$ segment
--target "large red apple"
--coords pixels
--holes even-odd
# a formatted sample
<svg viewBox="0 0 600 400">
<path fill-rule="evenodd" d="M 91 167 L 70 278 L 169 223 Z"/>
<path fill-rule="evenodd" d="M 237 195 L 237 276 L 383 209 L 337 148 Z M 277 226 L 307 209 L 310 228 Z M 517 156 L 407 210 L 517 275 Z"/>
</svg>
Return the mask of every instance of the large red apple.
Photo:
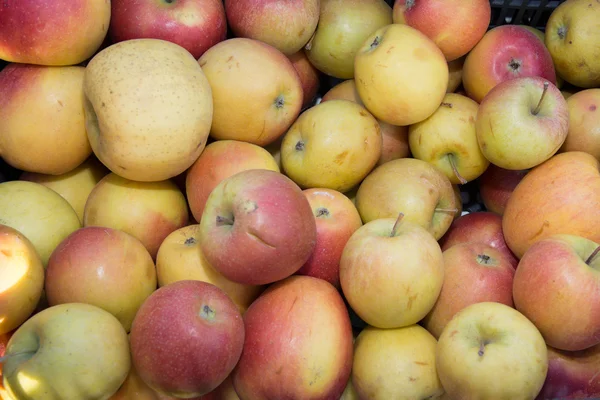
<svg viewBox="0 0 600 400">
<path fill-rule="evenodd" d="M 529 170 L 512 170 L 506 169 L 490 164 L 484 173 L 478 178 L 478 187 L 482 202 L 488 211 L 503 215 L 507 203 L 510 196 L 517 185 Z"/>
<path fill-rule="evenodd" d="M 203 395 L 217 388 L 229 375 L 239 360 L 244 344 L 244 323 L 241 315 L 234 303 L 220 288 L 206 282 L 191 280 L 185 280 L 166 285 L 155 291 L 140 308 L 134 320 L 130 336 L 131 351 L 133 364 L 142 380 L 154 390 L 168 395 L 185 398 Z"/>
<path fill-rule="evenodd" d="M 132 39 L 145 38 L 161 39 L 175 43 L 186 49 L 197 59 L 207 50 L 218 42 L 225 40 L 227 33 L 227 24 L 224 6 L 222 0 L 111 0 L 111 18 L 108 34 L 113 43 Z"/>
<path fill-rule="evenodd" d="M 350 377 L 353 353 L 353 334 L 348 312 L 341 296 L 333 286 L 323 280 L 306 276 L 292 276 L 269 287 L 250 307 L 244 315 L 246 337 L 242 354 L 232 376 L 235 390 L 241 399 L 283 399 L 294 400 L 339 399 Z"/>
<path fill-rule="evenodd" d="M 254 169 L 240 172 L 221 181 L 209 195 L 200 223 L 198 238 L 203 253 L 207 261 L 226 278 L 235 282 L 254 285 L 268 284 L 286 278 L 299 270 L 313 252 L 316 242 L 316 224 L 310 204 L 300 188 L 290 179 L 281 173 L 264 169 Z"/>
</svg>

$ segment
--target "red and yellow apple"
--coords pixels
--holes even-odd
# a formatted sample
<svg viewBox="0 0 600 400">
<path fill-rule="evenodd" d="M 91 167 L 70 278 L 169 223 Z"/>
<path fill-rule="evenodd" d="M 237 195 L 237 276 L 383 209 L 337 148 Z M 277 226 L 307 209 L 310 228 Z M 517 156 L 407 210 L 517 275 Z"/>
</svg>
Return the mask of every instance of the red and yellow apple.
<svg viewBox="0 0 600 400">
<path fill-rule="evenodd" d="M 507 202 L 515 188 L 529 170 L 512 170 L 501 168 L 491 163 L 484 173 L 478 179 L 478 187 L 481 200 L 488 211 L 493 212 L 499 215 L 503 215 L 506 207 Z"/>
<path fill-rule="evenodd" d="M 306 108 L 312 105 L 320 88 L 321 82 L 320 83 L 321 75 L 320 71 L 313 66 L 308 59 L 305 51 L 301 49 L 301 50 L 288 56 L 299 76 L 303 91 L 303 103 L 302 107 Z"/>
<path fill-rule="evenodd" d="M 570 151 L 582 151 L 587 152 L 600 160 L 600 88 L 595 89 L 586 89 L 575 93 L 566 100 L 569 113 L 569 123 L 568 134 L 564 143 L 559 151 L 563 152 Z"/>
</svg>

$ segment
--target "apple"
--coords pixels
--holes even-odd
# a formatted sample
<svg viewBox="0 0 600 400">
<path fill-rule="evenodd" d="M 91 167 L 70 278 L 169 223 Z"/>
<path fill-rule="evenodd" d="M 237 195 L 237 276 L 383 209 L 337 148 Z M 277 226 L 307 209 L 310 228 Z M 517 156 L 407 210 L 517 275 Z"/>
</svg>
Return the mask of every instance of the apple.
<svg viewBox="0 0 600 400">
<path fill-rule="evenodd" d="M 268 145 L 262 147 L 265 149 L 269 152 L 275 161 L 281 173 L 282 167 L 283 169 L 281 162 L 281 145 L 283 141 L 283 139 L 285 135 L 282 135 L 279 137 L 273 142 Z"/>
<path fill-rule="evenodd" d="M 565 141 L 559 151 L 563 152 L 570 151 L 584 151 L 589 153 L 600 160 L 600 108 L 600 88 L 595 89 L 588 89 L 579 91 L 566 99 L 569 115 L 569 123 L 568 134 Z"/>
<path fill-rule="evenodd" d="M 548 50 L 535 34 L 529 30 L 517 25 L 501 25 L 487 31 L 483 37 L 466 57 L 463 68 L 463 85 L 469 97 L 480 103 L 489 91 L 500 83 L 519 77 L 540 77 L 555 85 L 557 84 L 556 75 L 552 58 Z"/>
<path fill-rule="evenodd" d="M 213 284 L 223 290 L 236 305 L 242 315 L 246 311 L 250 304 L 257 298 L 264 288 L 256 285 L 247 285 L 231 281 L 223 276 L 210 265 L 202 253 L 198 240 L 199 224 L 193 224 L 178 229 L 167 236 L 161 244 L 156 257 L 156 267 L 158 283 L 160 287 L 182 280 L 198 280 Z"/>
<path fill-rule="evenodd" d="M 569 122 L 569 110 L 565 99 L 555 85 L 541 77 L 522 77 L 505 81 L 495 86 L 480 103 L 476 121 L 477 140 L 484 156 L 493 164 L 505 169 L 520 170 L 532 168 L 547 160 L 559 150 L 567 137 Z"/>
<path fill-rule="evenodd" d="M 398 328 L 416 324 L 428 314 L 439 296 L 444 278 L 444 262 L 440 246 L 431 233 L 418 224 L 403 220 L 404 215 L 400 213 L 398 218 L 380 218 L 367 223 L 355 231 L 346 244 L 340 262 L 340 281 L 344 296 L 355 313 L 369 325 L 379 328 Z"/>
<path fill-rule="evenodd" d="M 223 2 L 219 0 L 111 0 L 111 17 L 108 35 L 113 44 L 131 39 L 150 38 L 166 40 L 177 44 L 189 51 L 195 59 L 199 58 L 204 52 L 214 45 L 226 39 L 227 31 L 227 22 Z"/>
<path fill-rule="evenodd" d="M 541 400 L 557 398 L 576 399 L 587 399 L 600 397 L 600 374 L 598 374 L 600 366 L 600 345 L 597 345 L 581 351 L 573 352 L 561 351 L 548 346 L 548 371 L 545 383 L 536 400 Z"/>
<path fill-rule="evenodd" d="M 6 225 L 0 225 L 0 335 L 4 335 L 16 329 L 29 318 L 34 311 L 41 297 L 44 285 L 44 267 L 31 241 L 20 232 Z"/>
<path fill-rule="evenodd" d="M 303 91 L 303 101 L 302 108 L 305 109 L 313 104 L 320 88 L 321 82 L 320 83 L 321 73 L 309 61 L 305 51 L 302 49 L 288 56 L 299 76 Z"/>
<path fill-rule="evenodd" d="M 394 125 L 378 120 L 382 137 L 382 145 L 381 154 L 376 165 L 381 165 L 388 161 L 399 158 L 410 157 L 410 149 L 408 143 L 408 126 L 400 126 Z M 348 100 L 364 106 L 356 89 L 356 85 L 354 79 L 350 79 L 341 82 L 330 89 L 323 95 L 321 102 L 337 99 Z"/>
<path fill-rule="evenodd" d="M 111 16 L 111 9 L 110 2 L 105 0 L 54 0 L 50 1 L 30 0 L 8 0 L 0 3 L 0 59 L 11 62 L 53 66 L 68 66 L 81 63 L 93 55 L 100 47 L 107 33 Z"/>
<path fill-rule="evenodd" d="M 343 392 L 339 400 L 360 400 L 359 396 L 353 384 L 352 383 L 352 379 L 349 379 Z"/>
<path fill-rule="evenodd" d="M 345 245 L 351 236 L 362 224 L 360 216 L 353 202 L 342 193 L 331 189 L 319 188 L 312 188 L 303 191 L 312 209 L 315 219 L 317 232 L 315 248 L 309 259 L 296 273 L 300 275 L 307 275 L 326 280 L 340 290 L 340 261 Z"/>
<path fill-rule="evenodd" d="M 439 107 L 433 114 L 423 121 L 411 125 L 408 130 L 408 141 L 412 157 L 425 161 L 439 168 L 448 178 L 452 184 L 465 184 L 479 177 L 488 167 L 490 163 L 483 155 L 479 146 L 475 126 L 479 105 L 473 100 L 460 94 L 448 93 Z"/>
<path fill-rule="evenodd" d="M 516 188 L 509 199 L 502 219 L 502 229 L 507 244 L 517 257 L 521 258 L 527 249 L 535 242 L 557 233 L 582 236 L 600 243 L 600 232 L 597 228 L 600 224 L 600 215 L 594 211 L 600 209 L 600 161 L 587 153 L 574 151 L 557 154 L 547 161 L 528 172 Z"/>
<path fill-rule="evenodd" d="M 360 332 L 356 340 L 352 374 L 352 382 L 358 394 L 358 398 L 380 400 L 436 399 L 445 392 L 437 375 L 435 358 L 437 341 L 429 332 L 418 324 L 395 329 L 381 329 L 368 326 Z"/>
<path fill-rule="evenodd" d="M 441 292 L 433 308 L 423 320 L 422 324 L 435 338 L 439 338 L 442 332 L 450 320 L 461 310 L 472 304 L 489 301 L 501 303 L 514 308 L 512 296 L 513 280 L 515 269 L 510 258 L 503 252 L 483 242 L 466 242 L 457 244 L 443 251 L 444 269 L 444 279 Z"/>
<path fill-rule="evenodd" d="M 95 55 L 87 65 L 84 80 L 84 101 L 87 135 L 93 151 L 97 158 L 113 172 L 127 179 L 148 182 L 161 181 L 178 175 L 190 167 L 204 149 L 210 129 L 213 112 L 213 103 L 210 84 L 194 57 L 181 46 L 164 40 L 146 38 L 126 40 L 109 46 Z"/>
<path fill-rule="evenodd" d="M 197 399 L 200 400 L 240 400 L 240 398 L 237 394 L 233 385 L 232 374 L 230 374 L 217 388 L 203 396 Z"/>
<path fill-rule="evenodd" d="M 509 198 L 517 185 L 521 181 L 528 171 L 527 169 L 521 170 L 512 170 L 501 168 L 491 163 L 484 173 L 478 179 L 477 185 L 481 199 L 486 209 L 487 210 L 503 216 Z"/>
<path fill-rule="evenodd" d="M 502 228 L 502 216 L 492 212 L 486 211 L 476 211 L 461 216 L 454 220 L 445 234 L 439 241 L 442 252 L 454 246 L 465 243 L 474 242 L 484 243 L 501 252 L 505 257 L 509 259 L 512 266 L 516 268 L 519 261 L 512 252 L 506 243 Z"/>
<path fill-rule="evenodd" d="M 285 134 L 281 146 L 281 160 L 284 173 L 302 188 L 327 188 L 342 192 L 346 191 L 358 184 L 369 174 L 379 160 L 382 149 L 382 137 L 378 121 L 362 106 L 349 100 L 331 100 L 314 106 L 302 113 Z"/>
<path fill-rule="evenodd" d="M 255 169 L 240 172 L 220 182 L 211 193 L 207 201 L 199 228 L 198 237 L 200 248 L 208 263 L 229 280 L 248 285 L 264 285 L 283 279 L 297 272 L 309 258 L 316 245 L 316 224 L 310 204 L 300 188 L 290 179 L 284 175 L 275 171 Z"/>
<path fill-rule="evenodd" d="M 237 37 L 220 42 L 205 52 L 198 62 L 210 84 L 214 108 L 210 133 L 211 137 L 216 140 L 230 139 L 248 142 L 261 146 L 267 145 L 285 133 L 300 113 L 304 99 L 302 83 L 290 59 L 274 47 L 257 40 Z"/>
<path fill-rule="evenodd" d="M 406 24 L 421 31 L 439 47 L 448 61 L 453 61 L 465 55 L 479 42 L 486 32 L 491 18 L 491 6 L 489 0 L 477 0 L 465 2 L 464 0 L 427 0 L 423 1 L 409 0 L 395 0 L 393 10 L 393 22 Z"/>
<path fill-rule="evenodd" d="M 548 367 L 548 354 L 544 339 L 533 323 L 512 307 L 496 302 L 483 302 L 470 305 L 458 312 L 446 326 L 438 340 L 436 351 L 436 363 L 438 375 L 447 394 L 452 399 L 482 398 L 493 399 L 534 399 L 540 391 L 546 378 Z"/>
<path fill-rule="evenodd" d="M 387 162 L 373 170 L 361 183 L 356 194 L 356 205 L 364 224 L 379 218 L 396 218 L 401 211 L 405 215 L 404 220 L 418 224 L 430 232 L 437 240 L 441 238 L 451 225 L 461 206 L 457 198 L 454 187 L 449 180 L 439 169 L 428 162 L 413 158 L 402 158 Z"/>
<path fill-rule="evenodd" d="M 553 10 L 547 21 L 545 29 L 545 43 L 551 55 L 559 75 L 573 85 L 583 88 L 591 88 L 600 87 L 600 61 L 598 57 L 600 50 L 600 45 L 597 40 L 597 36 L 600 29 L 600 4 L 584 0 L 570 0 L 561 3 Z"/>
<path fill-rule="evenodd" d="M 433 41 L 416 29 L 404 24 L 391 24 L 377 30 L 366 39 L 356 54 L 355 63 L 355 80 L 358 93 L 366 107 L 376 118 L 393 125 L 407 126 L 422 121 L 432 115 L 442 102 L 447 90 L 449 77 L 449 68 L 443 54 Z"/>
<path fill-rule="evenodd" d="M 275 0 L 224 0 L 227 19 L 232 33 L 237 37 L 255 39 L 273 46 L 286 55 L 291 55 L 302 49 L 311 38 L 319 22 L 320 8 L 320 0 L 295 0 L 283 2 Z"/>
<path fill-rule="evenodd" d="M 5 353 L 6 346 L 12 334 L 12 332 L 4 334 L 0 334 L 0 399 L 6 400 L 10 400 L 6 391 L 3 384 L 2 371 L 3 357 Z M 350 399 L 345 399 L 348 400 Z"/>
<path fill-rule="evenodd" d="M 10 399 L 39 399 L 50 400 L 73 399 L 87 400 L 108 398 L 117 391 L 128 375 L 131 363 L 127 333 L 119 321 L 111 313 L 92 305 L 81 303 L 68 303 L 47 308 L 34 315 L 21 325 L 13 334 L 7 345 L 3 363 L 3 382 Z"/>
<path fill-rule="evenodd" d="M 160 393 L 182 398 L 188 398 L 208 393 L 220 385 L 231 372 L 238 361 L 243 348 L 245 335 L 242 317 L 236 306 L 225 292 L 210 283 L 192 280 L 184 280 L 161 287 L 149 296 L 139 309 L 134 319 L 130 335 L 132 362 L 142 380 L 149 386 Z"/>
<path fill-rule="evenodd" d="M 164 238 L 172 232 L 188 224 L 189 215 L 186 200 L 183 194 L 171 180 L 151 182 L 140 182 L 126 179 L 114 173 L 109 173 L 94 187 L 87 200 L 84 211 L 84 226 L 99 226 L 121 230 L 140 240 L 154 260 Z"/>
<path fill-rule="evenodd" d="M 53 190 L 66 199 L 76 212 L 82 224 L 85 204 L 90 193 L 100 180 L 110 172 L 96 157 L 91 156 L 76 168 L 66 173 L 59 175 L 53 175 L 28 172 L 24 172 L 20 175 L 19 180 L 34 182 L 41 184 Z"/>
<path fill-rule="evenodd" d="M 330 76 L 341 79 L 353 79 L 355 72 L 355 57 L 364 41 L 374 32 L 378 29 L 392 23 L 392 7 L 384 0 L 320 0 L 320 14 L 318 24 L 312 37 L 305 47 L 306 53 L 310 61 L 317 69 Z"/>
<path fill-rule="evenodd" d="M 456 59 L 452 61 L 448 62 L 449 76 L 448 84 L 446 92 L 451 93 L 456 92 L 458 88 L 462 86 L 462 79 L 464 63 L 466 56 L 461 57 Z"/>
<path fill-rule="evenodd" d="M 44 267 L 46 267 L 51 254 L 58 245 L 69 235 L 81 227 L 78 216 L 70 204 L 56 192 L 38 183 L 17 180 L 0 183 L 0 224 L 13 228 L 18 231 L 32 243 Z"/>
<path fill-rule="evenodd" d="M 244 316 L 244 323 L 246 335 L 242 355 L 233 372 L 232 379 L 235 390 L 241 399 L 339 399 L 351 374 L 353 350 L 353 335 L 349 316 L 344 301 L 336 289 L 326 281 L 308 276 L 291 276 L 270 286 L 250 307 Z"/>
<path fill-rule="evenodd" d="M 51 256 L 46 270 L 45 283 L 46 298 L 50 306 L 67 303 L 85 303 L 97 306 L 113 314 L 122 324 L 125 330 L 129 332 L 134 318 L 140 306 L 157 287 L 156 269 L 152 258 L 142 243 L 137 239 L 124 231 L 93 226 L 82 228 L 74 232 L 61 242 Z"/>
<path fill-rule="evenodd" d="M 119 387 L 118 391 L 108 398 L 108 400 L 171 400 L 174 399 L 167 396 L 163 396 L 151 388 L 141 379 L 134 366 L 132 364 L 126 379 L 123 384 Z"/>
<path fill-rule="evenodd" d="M 265 169 L 280 172 L 279 166 L 269 152 L 260 146 L 251 143 L 234 140 L 218 140 L 207 145 L 203 152 L 187 171 L 185 184 L 187 199 L 192 213 L 196 221 L 200 221 L 209 195 L 212 191 L 222 180 L 239 172 L 251 169 Z"/>
<path fill-rule="evenodd" d="M 0 147 L 0 156 L 10 165 L 21 170 L 56 175 L 67 173 L 74 169 L 86 160 L 92 152 L 86 133 L 81 92 L 83 83 L 85 68 L 80 66 L 52 67 L 12 63 L 0 71 Z"/>
<path fill-rule="evenodd" d="M 557 349 L 569 351 L 578 351 L 600 344 L 600 304 L 592 299 L 600 292 L 600 256 L 596 256 L 600 248 L 600 244 L 577 235 L 563 234 L 556 234 L 540 240 L 530 246 L 521 259 L 514 278 L 513 294 L 515 307 L 537 326 L 548 345 Z"/>
</svg>

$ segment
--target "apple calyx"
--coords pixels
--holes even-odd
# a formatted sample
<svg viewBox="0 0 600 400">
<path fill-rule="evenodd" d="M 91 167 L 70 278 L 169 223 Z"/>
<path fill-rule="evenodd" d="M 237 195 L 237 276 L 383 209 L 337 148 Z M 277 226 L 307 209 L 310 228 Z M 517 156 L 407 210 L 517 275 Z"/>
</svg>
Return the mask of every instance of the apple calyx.
<svg viewBox="0 0 600 400">
<path fill-rule="evenodd" d="M 217 226 L 228 225 L 233 225 L 234 223 L 234 219 L 233 217 L 229 218 L 224 216 L 217 215 L 216 220 L 216 224 Z"/>
<path fill-rule="evenodd" d="M 585 263 L 589 266 L 594 259 L 600 251 L 600 246 L 597 246 L 595 249 L 586 260 Z"/>
<path fill-rule="evenodd" d="M 557 34 L 560 39 L 565 39 L 567 31 L 567 30 L 566 26 L 560 26 L 557 31 Z"/>
<path fill-rule="evenodd" d="M 215 319 L 216 315 L 216 311 L 208 305 L 203 305 L 200 312 L 200 315 L 203 319 L 211 321 Z"/>
<path fill-rule="evenodd" d="M 519 71 L 522 64 L 521 61 L 513 58 L 512 57 L 508 64 L 509 68 L 515 73 Z"/>
<path fill-rule="evenodd" d="M 465 184 L 469 182 L 463 177 L 461 175 L 458 170 L 457 165 L 456 167 L 455 155 L 451 153 L 450 152 L 447 156 L 453 172 L 454 174 L 461 184 Z"/>
<path fill-rule="evenodd" d="M 405 5 L 405 9 L 408 10 L 412 8 L 415 5 L 416 1 L 417 0 L 406 0 Z"/>
<path fill-rule="evenodd" d="M 405 215 L 401 212 L 400 212 L 392 228 L 392 230 L 390 234 L 390 237 L 395 237 L 400 226 L 400 222 L 401 222 L 404 216 Z"/>
<path fill-rule="evenodd" d="M 531 114 L 536 115 L 540 112 L 541 106 L 547 92 L 549 86 L 549 82 L 547 81 L 545 81 L 543 85 L 543 89 L 542 94 L 538 103 L 536 107 Z"/>
<path fill-rule="evenodd" d="M 189 237 L 184 241 L 184 245 L 187 246 L 192 246 L 196 244 L 197 242 L 197 240 L 193 237 Z"/>
<path fill-rule="evenodd" d="M 330 216 L 330 213 L 328 209 L 323 207 L 318 207 L 320 208 L 317 208 L 315 215 L 316 218 L 325 217 L 323 216 L 327 217 Z"/>
<path fill-rule="evenodd" d="M 372 42 L 369 47 L 369 50 L 373 50 L 374 48 L 378 47 L 381 42 L 381 38 L 378 36 L 376 36 Z"/>
<path fill-rule="evenodd" d="M 449 108 L 453 108 L 453 104 L 448 102 L 443 102 L 442 101 L 441 106 Z"/>
<path fill-rule="evenodd" d="M 296 143 L 295 148 L 295 150 L 298 151 L 303 151 L 305 147 L 305 145 L 304 141 L 300 140 Z"/>
<path fill-rule="evenodd" d="M 478 254 L 477 257 L 477 262 L 480 264 L 482 264 L 486 265 L 490 264 L 491 258 L 491 257 L 485 254 Z"/>
<path fill-rule="evenodd" d="M 277 96 L 274 102 L 275 107 L 278 109 L 280 109 L 284 107 L 285 103 L 284 96 L 281 94 Z"/>
</svg>

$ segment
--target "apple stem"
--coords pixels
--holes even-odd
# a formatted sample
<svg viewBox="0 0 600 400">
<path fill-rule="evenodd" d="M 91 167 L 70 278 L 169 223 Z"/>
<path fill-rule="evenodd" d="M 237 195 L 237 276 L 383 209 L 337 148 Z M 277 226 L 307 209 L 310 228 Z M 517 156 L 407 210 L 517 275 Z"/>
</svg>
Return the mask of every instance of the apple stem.
<svg viewBox="0 0 600 400">
<path fill-rule="evenodd" d="M 225 217 L 219 215 L 219 216 L 216 217 L 216 224 L 217 226 L 228 225 L 233 225 L 234 223 L 233 218 L 229 218 Z"/>
<path fill-rule="evenodd" d="M 442 106 L 449 108 L 453 108 L 453 104 L 451 103 L 446 102 L 442 102 L 441 105 Z"/>
<path fill-rule="evenodd" d="M 463 178 L 459 172 L 455 162 L 455 156 L 451 153 L 447 155 L 451 166 L 453 171 L 453 172 L 461 184 L 465 184 L 469 182 L 464 178 L 464 176 Z"/>
<path fill-rule="evenodd" d="M 438 212 L 442 212 L 457 213 L 458 211 L 458 209 L 456 208 L 436 208 L 435 211 Z"/>
<path fill-rule="evenodd" d="M 587 259 L 586 262 L 587 266 L 588 264 L 589 266 L 595 257 L 600 251 L 600 246 L 598 246 L 591 254 Z"/>
<path fill-rule="evenodd" d="M 478 354 L 481 358 L 484 355 L 485 351 L 485 343 L 483 340 L 481 343 L 480 341 L 480 346 L 478 352 Z"/>
<path fill-rule="evenodd" d="M 536 107 L 533 112 L 533 115 L 537 115 L 539 112 L 541 108 L 541 106 L 547 92 L 549 86 L 549 82 L 545 81 L 543 87 L 543 91 L 540 99 Z"/>
<path fill-rule="evenodd" d="M 395 237 L 397 233 L 397 231 L 400 225 L 401 220 L 403 219 L 404 215 L 402 212 L 400 212 L 394 224 L 391 232 L 390 237 Z"/>
</svg>

